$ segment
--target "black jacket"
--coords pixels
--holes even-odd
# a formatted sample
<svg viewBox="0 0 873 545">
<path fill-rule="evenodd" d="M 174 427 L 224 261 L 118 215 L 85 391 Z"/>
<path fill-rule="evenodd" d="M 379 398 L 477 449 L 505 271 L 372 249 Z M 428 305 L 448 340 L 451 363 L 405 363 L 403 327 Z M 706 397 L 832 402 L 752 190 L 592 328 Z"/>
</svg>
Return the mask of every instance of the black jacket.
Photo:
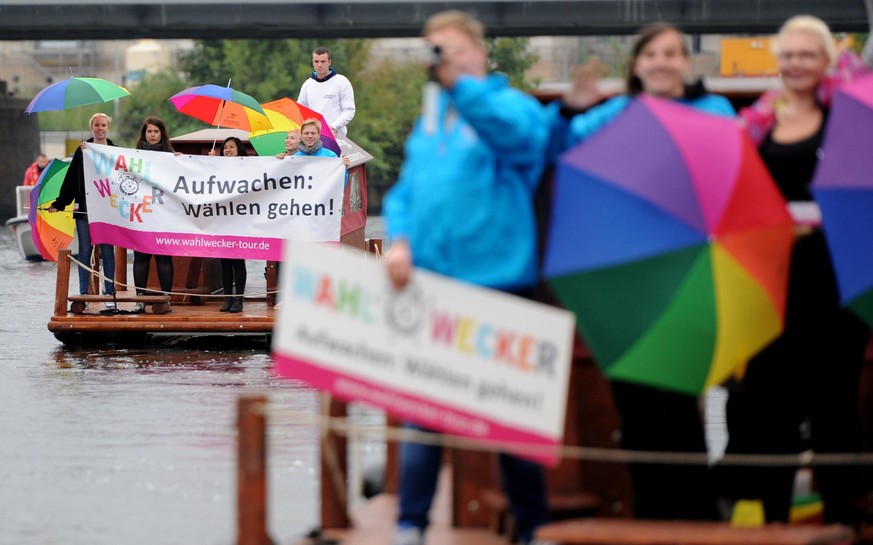
<svg viewBox="0 0 873 545">
<path fill-rule="evenodd" d="M 74 201 L 78 203 L 78 211 L 83 212 L 87 211 L 87 205 L 85 195 L 85 181 L 84 176 L 83 153 L 81 147 L 77 147 L 61 187 L 58 198 L 54 201 L 53 205 L 55 209 L 61 210 L 65 208 Z M 107 145 L 112 146 L 116 145 L 109 139 L 107 139 Z M 87 142 L 93 142 L 93 137 L 87 140 Z"/>
</svg>

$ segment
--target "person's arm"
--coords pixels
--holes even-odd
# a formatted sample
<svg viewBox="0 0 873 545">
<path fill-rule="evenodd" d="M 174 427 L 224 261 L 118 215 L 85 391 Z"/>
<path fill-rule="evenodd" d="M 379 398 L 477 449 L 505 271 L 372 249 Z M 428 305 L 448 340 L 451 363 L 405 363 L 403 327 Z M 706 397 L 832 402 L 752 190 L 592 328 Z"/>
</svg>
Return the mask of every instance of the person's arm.
<svg viewBox="0 0 873 545">
<path fill-rule="evenodd" d="M 395 288 L 401 288 L 408 283 L 412 275 L 413 263 L 412 250 L 409 242 L 410 228 L 408 220 L 409 206 L 409 192 L 406 171 L 408 167 L 405 163 L 401 170 L 398 180 L 391 188 L 383 199 L 383 212 L 386 222 L 388 240 L 391 244 L 390 250 L 386 256 L 386 269 L 390 279 Z"/>
<path fill-rule="evenodd" d="M 511 164 L 522 165 L 530 165 L 542 160 L 545 155 L 549 131 L 548 123 L 543 106 L 534 98 L 506 85 L 505 76 L 493 76 L 483 79 L 467 76 L 460 76 L 448 91 L 460 116 L 473 127 L 480 138 L 504 160 Z"/>
<path fill-rule="evenodd" d="M 349 80 L 343 76 L 342 82 L 340 86 L 340 105 L 341 113 L 331 124 L 331 129 L 335 132 L 344 127 L 354 118 L 356 111 L 353 88 Z"/>
<path fill-rule="evenodd" d="M 620 115 L 631 101 L 630 97 L 623 95 L 608 100 L 602 104 L 594 107 L 584 113 L 574 116 L 570 122 L 567 138 L 567 148 L 572 147 L 584 140 L 594 135 Z"/>
<path fill-rule="evenodd" d="M 53 201 L 49 207 L 49 211 L 57 211 L 65 209 L 68 206 L 76 199 L 79 185 L 79 176 L 83 176 L 83 154 L 81 147 L 77 147 L 65 176 L 59 192 L 58 198 Z"/>
</svg>

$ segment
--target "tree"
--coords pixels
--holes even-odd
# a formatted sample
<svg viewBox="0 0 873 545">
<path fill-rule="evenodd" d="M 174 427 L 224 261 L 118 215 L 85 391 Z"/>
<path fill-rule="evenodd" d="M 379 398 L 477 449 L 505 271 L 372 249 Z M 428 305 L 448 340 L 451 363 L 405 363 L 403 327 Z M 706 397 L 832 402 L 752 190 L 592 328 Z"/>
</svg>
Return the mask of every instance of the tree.
<svg viewBox="0 0 873 545">
<path fill-rule="evenodd" d="M 194 86 L 209 83 L 225 86 L 229 80 L 233 88 L 251 95 L 262 103 L 285 97 L 296 99 L 301 85 L 312 74 L 311 53 L 318 46 L 327 47 L 331 52 L 334 68 L 354 82 L 369 56 L 370 42 L 366 40 L 331 40 L 325 41 L 288 39 L 284 40 L 205 40 L 196 42 L 194 50 L 180 58 L 180 67 Z"/>
<path fill-rule="evenodd" d="M 509 78 L 511 85 L 525 91 L 529 91 L 535 86 L 526 80 L 526 73 L 538 59 L 536 55 L 527 51 L 529 44 L 529 38 L 494 37 L 486 39 L 486 46 L 491 65 L 492 71 L 506 74 Z"/>
<path fill-rule="evenodd" d="M 173 95 L 187 88 L 191 85 L 174 70 L 169 68 L 157 73 L 146 75 L 131 92 L 131 96 L 122 101 L 121 118 L 114 123 L 113 131 L 122 145 L 134 146 L 144 119 L 152 114 L 165 120 L 171 136 L 182 134 L 205 128 L 204 123 L 184 114 L 179 113 L 168 99 Z"/>
<path fill-rule="evenodd" d="M 381 196 L 397 179 L 404 154 L 403 145 L 420 110 L 422 88 L 427 76 L 417 62 L 400 63 L 384 61 L 363 72 L 356 85 L 357 112 L 349 132 L 355 141 L 375 157 L 367 166 L 368 184 L 370 190 L 371 206 L 378 209 L 381 204 Z"/>
</svg>

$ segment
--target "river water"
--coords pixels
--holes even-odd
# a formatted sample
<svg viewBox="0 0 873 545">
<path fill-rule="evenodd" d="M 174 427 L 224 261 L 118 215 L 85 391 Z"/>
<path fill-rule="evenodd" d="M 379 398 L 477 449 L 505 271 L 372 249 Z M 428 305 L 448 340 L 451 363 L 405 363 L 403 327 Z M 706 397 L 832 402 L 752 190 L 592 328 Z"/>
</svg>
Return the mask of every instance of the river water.
<svg viewBox="0 0 873 545">
<path fill-rule="evenodd" d="M 52 313 L 56 269 L 51 262 L 27 262 L 21 258 L 9 229 L 0 229 L 0 360 L 0 545 L 49 544 L 78 545 L 233 544 L 236 536 L 236 401 L 243 394 L 266 394 L 272 406 L 315 414 L 319 396 L 305 385 L 273 376 L 268 349 L 213 350 L 198 348 L 95 348 L 75 350 L 64 348 L 45 327 Z M 292 543 L 319 523 L 317 431 L 309 424 L 294 425 L 286 420 L 269 426 L 269 530 L 276 543 Z"/>
</svg>

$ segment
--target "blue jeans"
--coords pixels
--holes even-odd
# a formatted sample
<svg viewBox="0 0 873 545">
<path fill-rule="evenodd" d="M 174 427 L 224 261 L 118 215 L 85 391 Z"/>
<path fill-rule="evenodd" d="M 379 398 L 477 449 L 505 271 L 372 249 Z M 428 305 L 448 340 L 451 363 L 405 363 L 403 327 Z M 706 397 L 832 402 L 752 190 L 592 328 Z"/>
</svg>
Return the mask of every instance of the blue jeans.
<svg viewBox="0 0 873 545">
<path fill-rule="evenodd" d="M 442 464 L 442 447 L 412 443 L 401 443 L 400 458 L 399 511 L 398 526 L 403 527 L 415 527 L 424 530 L 428 524 L 428 514 L 436 489 L 438 474 Z M 520 538 L 526 543 L 530 542 L 537 527 L 547 522 L 549 518 L 544 473 L 542 467 L 536 463 L 524 460 L 509 454 L 499 453 L 499 463 L 502 487 L 509 499 L 512 512 L 516 522 Z M 406 424 L 407 428 L 428 431 L 411 424 Z"/>
<path fill-rule="evenodd" d="M 75 222 L 78 240 L 78 260 L 84 264 L 90 266 L 91 255 L 93 247 L 91 243 L 89 224 L 88 220 L 84 218 L 76 218 Z M 115 285 L 114 281 L 115 265 L 114 246 L 106 244 L 99 244 L 100 249 L 103 274 L 108 278 L 104 282 L 105 294 L 110 295 L 115 294 Z M 81 295 L 88 294 L 90 275 L 89 271 L 80 267 L 78 268 L 79 282 L 79 290 Z"/>
</svg>

